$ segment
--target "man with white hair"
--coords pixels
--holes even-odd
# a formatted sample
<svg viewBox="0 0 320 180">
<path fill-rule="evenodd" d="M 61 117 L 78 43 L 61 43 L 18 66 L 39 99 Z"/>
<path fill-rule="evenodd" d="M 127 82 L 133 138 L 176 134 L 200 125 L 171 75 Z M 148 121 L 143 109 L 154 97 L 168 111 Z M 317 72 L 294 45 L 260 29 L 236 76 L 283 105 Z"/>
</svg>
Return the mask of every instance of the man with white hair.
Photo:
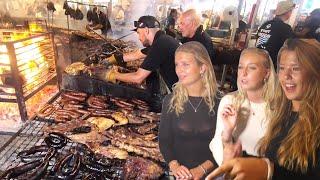
<svg viewBox="0 0 320 180">
<path fill-rule="evenodd" d="M 283 45 L 286 39 L 293 36 L 293 32 L 291 26 L 285 23 L 284 21 L 287 21 L 290 17 L 292 13 L 292 11 L 295 7 L 295 4 L 290 0 L 284 0 L 286 1 L 281 1 L 279 2 L 275 11 L 275 18 L 271 20 L 264 23 L 259 29 L 257 35 L 258 36 L 257 40 L 256 45 L 257 48 L 264 49 L 268 51 L 273 62 L 276 69 L 277 63 L 277 56 L 278 52 Z"/>
<path fill-rule="evenodd" d="M 181 40 L 182 44 L 191 41 L 196 41 L 201 43 L 205 47 L 209 54 L 212 64 L 214 64 L 214 49 L 213 44 L 211 38 L 208 33 L 203 30 L 203 26 L 201 25 L 201 21 L 200 17 L 196 12 L 196 10 L 192 9 L 190 9 L 182 13 L 178 21 L 178 26 L 183 38 Z"/>
</svg>

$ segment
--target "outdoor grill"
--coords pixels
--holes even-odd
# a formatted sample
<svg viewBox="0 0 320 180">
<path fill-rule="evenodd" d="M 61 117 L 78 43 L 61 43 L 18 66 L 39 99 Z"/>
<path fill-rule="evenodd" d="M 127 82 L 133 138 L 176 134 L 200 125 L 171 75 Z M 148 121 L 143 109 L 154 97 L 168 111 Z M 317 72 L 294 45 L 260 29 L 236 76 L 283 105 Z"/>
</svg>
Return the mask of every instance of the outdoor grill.
<svg viewBox="0 0 320 180">
<path fill-rule="evenodd" d="M 13 103 L 17 103 L 18 105 L 20 115 L 22 120 L 25 121 L 28 119 L 28 114 L 26 108 L 26 101 L 37 93 L 56 77 L 56 68 L 57 54 L 54 43 L 53 34 L 51 33 L 40 33 L 34 34 L 30 32 L 21 32 L 17 31 L 9 32 L 7 31 L 2 33 L 2 37 L 4 41 L 0 41 L 0 60 L 1 58 L 0 67 L 0 102 Z"/>
</svg>

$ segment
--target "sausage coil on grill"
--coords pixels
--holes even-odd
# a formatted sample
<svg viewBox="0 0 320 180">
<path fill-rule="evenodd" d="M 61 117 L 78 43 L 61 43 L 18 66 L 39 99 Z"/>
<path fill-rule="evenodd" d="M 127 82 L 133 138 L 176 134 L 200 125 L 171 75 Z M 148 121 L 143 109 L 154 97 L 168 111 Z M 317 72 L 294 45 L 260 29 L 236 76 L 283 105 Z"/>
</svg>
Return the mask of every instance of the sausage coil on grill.
<svg viewBox="0 0 320 180">
<path fill-rule="evenodd" d="M 52 114 L 55 110 L 55 107 L 54 109 L 53 105 L 46 104 L 37 114 L 37 116 L 41 118 L 45 118 Z"/>
<path fill-rule="evenodd" d="M 81 102 L 85 100 L 86 98 L 86 97 L 79 95 L 77 95 L 69 93 L 64 93 L 60 96 L 64 99 L 68 99 L 77 101 L 81 101 Z"/>
<path fill-rule="evenodd" d="M 20 157 L 22 162 L 26 163 L 37 160 L 41 159 L 47 154 L 43 154 L 43 152 L 48 152 L 49 148 L 49 147 L 45 145 L 41 145 L 39 146 L 35 146 L 30 148 L 30 149 L 22 151 L 17 154 L 17 157 Z M 36 154 L 37 153 L 39 154 Z"/>
<path fill-rule="evenodd" d="M 60 109 L 58 110 L 54 113 L 57 113 L 55 114 L 61 116 L 66 115 L 70 116 L 75 119 L 80 117 L 81 115 L 81 114 L 70 110 Z"/>
<path fill-rule="evenodd" d="M 58 179 L 64 179 L 62 180 L 69 179 L 74 179 L 77 175 L 80 169 L 81 161 L 81 156 L 78 154 L 80 153 L 74 152 L 76 153 L 71 153 L 62 158 L 55 166 L 54 169 L 56 173 L 56 176 L 54 176 Z"/>
<path fill-rule="evenodd" d="M 48 169 L 50 159 L 55 155 L 56 151 L 54 148 L 49 148 L 49 149 L 46 155 L 40 165 L 31 173 L 24 178 L 26 180 L 36 180 L 41 178 L 46 173 L 47 167 Z"/>
<path fill-rule="evenodd" d="M 105 101 L 105 98 L 101 98 L 93 96 L 90 96 L 87 101 L 87 103 L 90 107 L 100 109 L 105 109 L 109 106 L 108 105 Z"/>
<path fill-rule="evenodd" d="M 39 159 L 22 165 L 20 166 L 11 168 L 5 171 L 3 175 L 1 177 L 6 179 L 10 179 L 15 178 L 35 168 L 41 164 L 43 162 Z"/>
<path fill-rule="evenodd" d="M 54 122 L 57 123 L 64 123 L 71 120 L 71 116 L 67 115 L 56 115 L 54 118 Z"/>
<path fill-rule="evenodd" d="M 48 136 L 44 139 L 44 140 L 49 147 L 53 147 L 54 148 L 59 149 L 63 147 L 67 144 L 68 140 L 68 138 L 62 134 L 57 132 L 52 132 L 48 134 L 50 135 Z"/>
</svg>

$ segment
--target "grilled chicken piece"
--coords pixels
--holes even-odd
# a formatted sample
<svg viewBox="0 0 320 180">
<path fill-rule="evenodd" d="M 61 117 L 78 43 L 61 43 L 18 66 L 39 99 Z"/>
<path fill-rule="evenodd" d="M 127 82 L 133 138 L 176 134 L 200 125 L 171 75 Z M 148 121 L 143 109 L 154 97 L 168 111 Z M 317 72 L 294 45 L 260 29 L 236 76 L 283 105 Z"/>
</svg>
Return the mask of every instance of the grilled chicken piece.
<svg viewBox="0 0 320 180">
<path fill-rule="evenodd" d="M 114 159 L 114 158 L 121 159 L 127 159 L 129 155 L 127 151 L 121 149 L 113 146 L 100 146 L 93 148 L 93 151 L 96 153 L 102 154 L 103 155 L 107 157 L 107 158 Z"/>
</svg>

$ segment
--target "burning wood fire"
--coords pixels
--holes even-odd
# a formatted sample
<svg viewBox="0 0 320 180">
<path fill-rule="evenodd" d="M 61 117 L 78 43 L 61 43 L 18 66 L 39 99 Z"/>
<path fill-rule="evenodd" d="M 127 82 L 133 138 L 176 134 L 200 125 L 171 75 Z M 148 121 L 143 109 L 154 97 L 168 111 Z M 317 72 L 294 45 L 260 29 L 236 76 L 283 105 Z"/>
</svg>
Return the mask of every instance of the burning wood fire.
<svg viewBox="0 0 320 180">
<path fill-rule="evenodd" d="M 2 32 L 2 39 L 0 43 L 0 102 L 11 102 L 18 103 L 21 119 L 26 120 L 27 118 L 26 106 L 25 101 L 26 101 L 40 90 L 50 81 L 56 76 L 56 55 L 53 40 L 53 36 L 49 33 L 40 33 L 36 34 L 32 31 L 38 30 L 36 25 L 31 31 L 22 31 Z"/>
</svg>

